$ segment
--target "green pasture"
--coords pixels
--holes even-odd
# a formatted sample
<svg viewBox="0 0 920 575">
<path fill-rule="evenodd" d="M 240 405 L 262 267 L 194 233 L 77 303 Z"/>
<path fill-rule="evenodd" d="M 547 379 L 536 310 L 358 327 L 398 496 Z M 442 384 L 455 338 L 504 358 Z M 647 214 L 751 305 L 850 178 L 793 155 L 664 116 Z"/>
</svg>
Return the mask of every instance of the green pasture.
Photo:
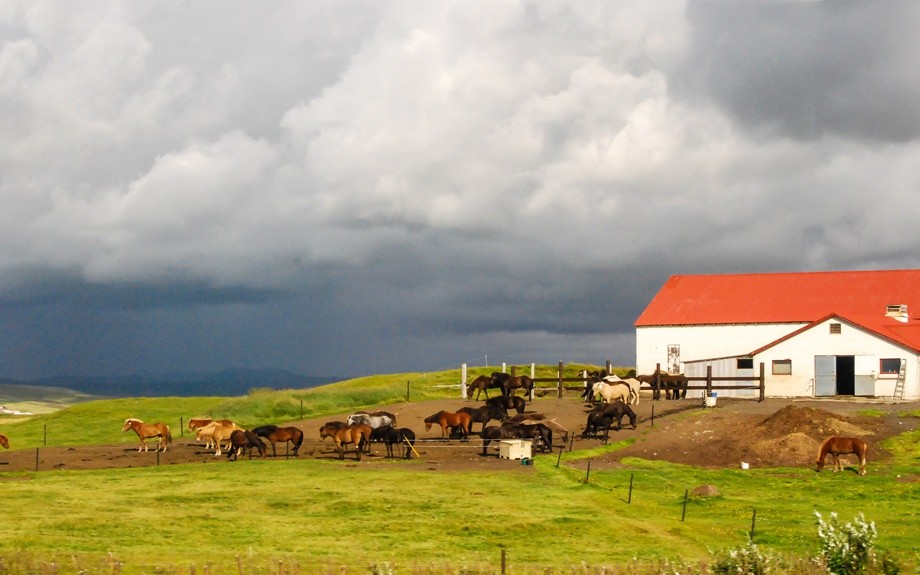
<svg viewBox="0 0 920 575">
<path fill-rule="evenodd" d="M 621 447 L 621 443 L 578 452 L 536 456 L 533 469 L 494 473 L 437 471 L 421 460 L 371 466 L 350 460 L 240 460 L 126 469 L 0 473 L 5 523 L 0 545 L 0 573 L 361 573 L 394 571 L 407 573 L 498 572 L 503 549 L 510 573 L 595 573 L 607 566 L 656 565 L 663 561 L 706 563 L 714 554 L 746 545 L 753 525 L 755 544 L 783 555 L 808 558 L 819 552 L 814 512 L 837 512 L 844 523 L 861 513 L 879 529 L 878 548 L 891 552 L 908 573 L 918 565 L 917 528 L 920 522 L 920 433 L 905 433 L 884 445 L 896 458 L 886 466 L 870 462 L 870 474 L 815 472 L 802 468 L 709 470 L 632 458 L 616 469 L 585 472 L 585 460 Z M 89 402 L 2 428 L 23 443 L 41 441 L 44 427 L 70 429 L 67 438 L 49 432 L 49 445 L 95 444 L 122 440 L 120 425 L 126 416 L 165 420 L 196 415 L 228 416 L 244 424 L 299 416 L 301 399 L 308 417 L 403 400 L 408 380 L 411 398 L 448 397 L 457 391 L 439 386 L 457 382 L 457 374 L 403 374 L 346 382 L 312 390 L 271 392 L 259 389 L 241 398 L 154 398 Z M 685 499 L 685 492 L 705 483 L 718 487 L 720 497 Z"/>
</svg>

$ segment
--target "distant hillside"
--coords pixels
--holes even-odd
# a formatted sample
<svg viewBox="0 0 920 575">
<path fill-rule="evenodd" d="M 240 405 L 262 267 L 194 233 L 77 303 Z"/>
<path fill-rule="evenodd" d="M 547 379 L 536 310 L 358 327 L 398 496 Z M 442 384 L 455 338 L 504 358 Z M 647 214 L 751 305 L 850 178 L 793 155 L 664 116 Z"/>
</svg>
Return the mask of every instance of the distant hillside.
<svg viewBox="0 0 920 575">
<path fill-rule="evenodd" d="M 24 402 L 37 402 L 66 405 L 94 399 L 91 394 L 61 387 L 32 385 L 22 384 L 11 380 L 1 379 L 0 384 L 0 405 Z"/>
<path fill-rule="evenodd" d="M 233 369 L 214 373 L 205 373 L 92 377 L 61 376 L 28 381 L 0 380 L 0 383 L 23 388 L 22 394 L 33 392 L 50 394 L 59 393 L 62 388 L 71 393 L 79 392 L 95 396 L 114 397 L 208 396 L 236 396 L 245 395 L 253 388 L 290 389 L 301 389 L 314 387 L 338 381 L 336 377 L 304 376 L 283 370 Z M 6 397 L 1 391 L 0 397 Z"/>
</svg>

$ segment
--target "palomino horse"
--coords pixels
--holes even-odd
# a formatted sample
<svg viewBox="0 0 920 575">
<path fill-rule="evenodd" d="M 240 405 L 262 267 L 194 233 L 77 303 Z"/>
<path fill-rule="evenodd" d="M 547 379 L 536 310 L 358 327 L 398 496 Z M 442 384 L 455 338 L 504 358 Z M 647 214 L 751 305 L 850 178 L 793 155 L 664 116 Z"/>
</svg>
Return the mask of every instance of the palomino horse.
<svg viewBox="0 0 920 575">
<path fill-rule="evenodd" d="M 303 433 L 301 429 L 293 426 L 285 427 L 280 427 L 273 425 L 265 425 L 254 428 L 252 431 L 257 437 L 263 437 L 269 441 L 272 447 L 273 457 L 277 457 L 275 442 L 291 443 L 292 447 L 292 452 L 295 457 L 298 455 L 298 451 L 303 441 Z"/>
<path fill-rule="evenodd" d="M 486 399 L 489 399 L 488 389 L 496 389 L 502 387 L 492 377 L 485 375 L 480 375 L 467 385 L 468 397 L 472 395 L 472 391 L 476 389 L 476 395 L 475 400 L 479 400 L 481 394 L 485 392 Z"/>
<path fill-rule="evenodd" d="M 233 431 L 238 430 L 243 430 L 243 428 L 233 422 L 225 423 L 222 421 L 212 421 L 212 422 L 198 429 L 196 433 L 196 441 L 201 443 L 204 439 L 206 445 L 209 438 L 216 446 L 215 456 L 220 456 L 222 453 L 222 446 L 221 442 L 225 441 L 229 443 L 230 437 Z"/>
<path fill-rule="evenodd" d="M 9 443 L 8 439 L 5 435 L 1 434 L 0 435 L 0 445 L 2 445 L 5 449 L 9 449 Z"/>
<path fill-rule="evenodd" d="M 602 382 L 595 382 L 592 387 L 592 394 L 599 394 L 604 403 L 611 403 L 618 400 L 628 403 L 628 401 L 632 395 L 632 389 L 628 384 L 622 383 L 617 383 L 613 384 Z"/>
<path fill-rule="evenodd" d="M 157 450 L 158 452 L 162 446 L 162 451 L 165 452 L 167 448 L 167 444 L 171 442 L 171 433 L 168 425 L 159 422 L 155 423 L 147 423 L 135 418 L 128 418 L 124 423 L 122 432 L 126 432 L 132 429 L 137 434 L 140 442 L 140 446 L 138 451 L 148 451 L 148 446 L 145 440 L 156 438 L 158 439 Z"/>
<path fill-rule="evenodd" d="M 265 457 L 265 449 L 264 445 L 257 435 L 251 431 L 247 430 L 234 430 L 231 434 L 229 439 L 230 443 L 227 454 L 228 459 L 236 460 L 238 456 L 242 454 L 244 450 L 248 450 L 248 455 L 251 459 L 252 449 L 256 449 L 262 457 Z"/>
<path fill-rule="evenodd" d="M 468 439 L 472 423 L 472 418 L 470 414 L 463 412 L 457 413 L 445 411 L 440 411 L 425 419 L 426 431 L 431 429 L 432 425 L 436 423 L 440 425 L 442 429 L 442 438 L 448 438 L 450 429 L 456 427 L 460 428 L 461 436 L 462 441 Z"/>
<path fill-rule="evenodd" d="M 372 429 L 367 425 L 362 423 L 354 425 L 346 425 L 342 427 L 336 426 L 325 425 L 320 428 L 320 440 L 331 437 L 335 444 L 336 449 L 339 453 L 340 459 L 344 459 L 347 444 L 354 444 L 356 452 L 356 460 L 360 461 L 362 452 L 366 443 L 370 440 Z"/>
<path fill-rule="evenodd" d="M 820 472 L 823 469 L 826 456 L 831 454 L 834 464 L 834 471 L 843 470 L 843 466 L 839 459 L 839 455 L 854 455 L 858 458 L 860 465 L 858 472 L 859 475 L 866 475 L 866 462 L 867 444 L 862 439 L 850 437 L 831 436 L 824 441 L 820 447 L 816 461 L 816 471 Z"/>
<path fill-rule="evenodd" d="M 190 418 L 187 425 L 187 430 L 196 432 L 202 427 L 206 426 L 214 421 L 218 421 L 225 425 L 233 425 L 232 421 L 228 419 L 215 420 L 210 418 Z M 215 447 L 212 440 L 209 436 L 206 440 L 205 448 L 210 449 L 216 448 Z"/>
</svg>

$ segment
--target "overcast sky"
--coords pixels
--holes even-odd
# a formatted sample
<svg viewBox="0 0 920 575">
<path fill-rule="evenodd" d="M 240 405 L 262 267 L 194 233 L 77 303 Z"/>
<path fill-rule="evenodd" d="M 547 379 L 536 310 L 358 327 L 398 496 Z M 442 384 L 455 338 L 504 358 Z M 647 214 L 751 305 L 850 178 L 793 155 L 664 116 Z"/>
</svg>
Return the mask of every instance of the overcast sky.
<svg viewBox="0 0 920 575">
<path fill-rule="evenodd" d="M 359 375 L 489 364 L 571 361 L 631 365 L 635 360 L 634 321 L 668 276 L 676 274 L 920 267 L 920 2 L 795 1 L 403 2 L 100 1 L 60 2 L 0 0 L 0 377 L 144 374 L 243 367 L 283 368 L 306 375 Z"/>
</svg>

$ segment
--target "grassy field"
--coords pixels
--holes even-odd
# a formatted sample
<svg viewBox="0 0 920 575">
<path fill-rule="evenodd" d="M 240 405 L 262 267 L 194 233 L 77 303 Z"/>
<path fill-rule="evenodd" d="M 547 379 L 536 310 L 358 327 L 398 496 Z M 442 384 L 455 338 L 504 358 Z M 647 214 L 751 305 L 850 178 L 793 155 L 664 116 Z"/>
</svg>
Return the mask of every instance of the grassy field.
<svg viewBox="0 0 920 575">
<path fill-rule="evenodd" d="M 892 551 L 908 572 L 917 565 L 917 527 L 920 523 L 920 433 L 898 436 L 887 447 L 897 455 L 894 463 L 865 477 L 795 469 L 709 470 L 629 458 L 623 468 L 589 474 L 557 465 L 556 456 L 538 457 L 530 477 L 514 473 L 434 473 L 421 460 L 372 469 L 348 463 L 304 459 L 291 461 L 251 460 L 231 464 L 199 464 L 112 470 L 1 474 L 5 523 L 0 545 L 0 573 L 351 573 L 392 571 L 411 573 L 498 572 L 503 549 L 511 573 L 594 573 L 605 566 L 707 561 L 716 553 L 745 545 L 754 521 L 754 542 L 789 556 L 808 557 L 818 552 L 814 512 L 837 512 L 845 522 L 861 512 L 878 526 L 880 548 Z M 301 398 L 310 417 L 404 398 L 407 380 L 412 398 L 440 397 L 454 374 L 401 374 L 295 392 L 256 391 L 243 398 L 174 398 L 91 402 L 13 425 L 37 438 L 44 425 L 62 424 L 83 430 L 65 441 L 101 444 L 119 436 L 123 417 L 167 412 L 179 417 L 197 413 L 238 418 L 299 414 Z M 685 491 L 706 483 L 718 486 L 722 496 L 684 500 Z M 618 448 L 616 444 L 590 451 L 563 454 L 562 462 Z"/>
</svg>

